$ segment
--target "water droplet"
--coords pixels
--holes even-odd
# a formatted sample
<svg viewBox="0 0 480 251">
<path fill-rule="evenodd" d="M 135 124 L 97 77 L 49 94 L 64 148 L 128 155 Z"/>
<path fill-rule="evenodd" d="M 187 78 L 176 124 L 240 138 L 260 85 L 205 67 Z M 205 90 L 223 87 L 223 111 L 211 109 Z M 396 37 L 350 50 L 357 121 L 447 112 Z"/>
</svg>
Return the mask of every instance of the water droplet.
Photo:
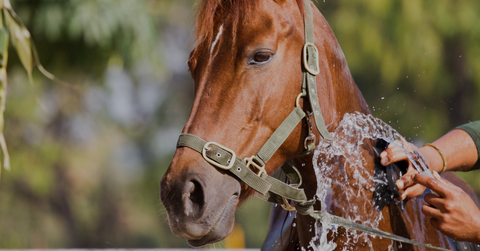
<svg viewBox="0 0 480 251">
<path fill-rule="evenodd" d="M 405 77 L 408 78 L 408 76 Z"/>
<path fill-rule="evenodd" d="M 292 227 L 296 227 L 296 223 L 294 223 L 293 222 Z"/>
<path fill-rule="evenodd" d="M 381 97 L 381 100 L 384 100 L 384 97 Z"/>
</svg>

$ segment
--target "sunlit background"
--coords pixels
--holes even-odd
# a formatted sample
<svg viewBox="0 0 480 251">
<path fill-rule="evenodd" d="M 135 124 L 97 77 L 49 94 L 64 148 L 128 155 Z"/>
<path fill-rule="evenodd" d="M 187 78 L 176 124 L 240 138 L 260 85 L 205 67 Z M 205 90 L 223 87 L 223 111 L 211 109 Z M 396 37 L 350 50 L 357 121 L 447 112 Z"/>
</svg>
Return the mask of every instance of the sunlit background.
<svg viewBox="0 0 480 251">
<path fill-rule="evenodd" d="M 13 7 L 30 30 L 36 43 L 40 58 L 45 67 L 60 78 L 81 88 L 59 85 L 34 72 L 34 85 L 29 84 L 27 75 L 21 66 L 15 52 L 11 49 L 8 68 L 9 83 L 4 130 L 11 157 L 11 172 L 3 171 L 0 183 L 0 248 L 119 248 L 188 247 L 187 242 L 172 235 L 167 224 L 165 211 L 159 200 L 159 183 L 171 160 L 177 138 L 187 120 L 193 99 L 193 84 L 186 65 L 187 58 L 193 46 L 193 23 L 195 12 L 195 0 L 11 0 Z M 316 3 L 331 25 L 346 56 L 351 71 L 375 116 L 390 124 L 409 140 L 420 144 L 432 141 L 457 125 L 480 119 L 479 99 L 480 69 L 480 2 L 472 0 L 457 1 L 343 0 L 321 0 Z M 260 247 L 266 234 L 270 205 L 252 198 L 237 212 L 238 238 L 244 231 L 246 247 Z M 480 194 L 479 171 L 464 176 Z"/>
</svg>

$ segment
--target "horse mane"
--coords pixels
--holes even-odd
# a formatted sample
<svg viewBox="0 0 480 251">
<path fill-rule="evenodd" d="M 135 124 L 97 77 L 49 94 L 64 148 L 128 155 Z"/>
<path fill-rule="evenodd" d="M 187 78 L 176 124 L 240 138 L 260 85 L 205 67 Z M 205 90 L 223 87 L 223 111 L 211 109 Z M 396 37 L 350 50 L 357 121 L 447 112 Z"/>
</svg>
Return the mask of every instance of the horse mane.
<svg viewBox="0 0 480 251">
<path fill-rule="evenodd" d="M 236 29 L 240 20 L 248 19 L 253 12 L 255 7 L 262 1 L 260 0 L 201 0 L 196 14 L 195 31 L 195 48 L 190 59 L 194 58 L 200 46 L 207 46 L 207 48 L 211 46 L 213 42 L 215 26 L 215 20 L 225 20 L 228 18 L 232 19 L 233 27 L 232 35 L 235 39 Z M 303 13 L 304 0 L 296 0 L 297 4 Z M 274 0 L 276 3 L 282 0 Z"/>
</svg>

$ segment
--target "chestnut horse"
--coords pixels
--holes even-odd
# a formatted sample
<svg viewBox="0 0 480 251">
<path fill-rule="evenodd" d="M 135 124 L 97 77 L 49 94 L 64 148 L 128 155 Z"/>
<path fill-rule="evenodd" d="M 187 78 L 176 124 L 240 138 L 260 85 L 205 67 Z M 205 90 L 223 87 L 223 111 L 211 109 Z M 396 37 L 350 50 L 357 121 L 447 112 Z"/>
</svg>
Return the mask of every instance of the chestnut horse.
<svg viewBox="0 0 480 251">
<path fill-rule="evenodd" d="M 297 104 L 305 112 L 315 110 L 309 97 L 297 98 L 302 89 L 305 71 L 302 53 L 305 44 L 304 17 L 305 3 L 301 0 L 203 0 L 199 6 L 196 27 L 197 43 L 189 61 L 189 68 L 195 83 L 195 98 L 191 113 L 183 132 L 216 144 L 211 145 L 233 155 L 223 165 L 217 164 L 201 150 L 196 151 L 190 147 L 178 147 L 171 164 L 161 181 L 161 199 L 168 213 L 169 224 L 174 234 L 187 240 L 191 246 L 200 246 L 220 241 L 229 235 L 234 225 L 235 210 L 245 199 L 254 193 L 252 188 L 226 169 L 231 168 L 236 155 L 243 158 L 254 156 L 285 119 Z M 326 125 L 316 125 L 331 132 L 335 130 L 346 113 L 358 112 L 370 115 L 367 104 L 351 76 L 345 57 L 331 29 L 323 16 L 310 1 L 305 1 L 313 7 L 313 21 L 315 45 L 318 49 L 319 73 L 315 77 L 319 105 Z M 433 228 L 420 212 L 422 200 L 411 200 L 403 213 L 393 202 L 381 210 L 382 219 L 377 227 L 381 230 L 441 247 L 455 248 L 447 238 Z M 270 158 L 263 169 L 270 175 L 288 161 L 299 167 L 299 173 L 303 180 L 302 187 L 308 199 L 314 198 L 317 186 L 312 160 L 314 154 L 299 156 L 304 150 L 304 141 L 311 133 L 310 122 L 304 119 L 292 131 Z M 279 206 L 273 210 L 271 227 L 264 249 L 279 250 L 308 249 L 316 231 L 311 231 L 315 221 L 312 217 L 298 214 L 296 218 L 290 217 Z M 349 243 L 347 235 L 338 234 L 327 237 L 341 250 L 387 250 L 393 248 L 397 250 L 424 249 L 411 245 L 395 243 L 385 238 L 368 236 L 372 245 L 365 246 Z M 374 169 L 374 156 L 371 145 L 368 141 L 361 150 L 367 165 L 363 168 L 372 174 Z M 318 142 L 328 136 L 313 130 Z M 354 207 L 353 203 L 346 205 L 339 202 L 337 207 Z M 371 198 L 374 191 L 366 191 Z M 319 209 L 321 204 L 316 203 L 314 208 Z"/>
</svg>

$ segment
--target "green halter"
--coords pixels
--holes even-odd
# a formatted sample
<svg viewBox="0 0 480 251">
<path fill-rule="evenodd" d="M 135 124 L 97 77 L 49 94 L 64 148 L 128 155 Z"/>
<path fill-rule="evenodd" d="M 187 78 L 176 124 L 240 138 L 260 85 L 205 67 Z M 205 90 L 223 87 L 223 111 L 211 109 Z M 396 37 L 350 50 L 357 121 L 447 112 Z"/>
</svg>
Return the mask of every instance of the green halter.
<svg viewBox="0 0 480 251">
<path fill-rule="evenodd" d="M 313 204 L 308 202 L 304 190 L 299 188 L 301 182 L 301 177 L 297 169 L 292 165 L 288 163 L 282 166 L 282 170 L 291 182 L 290 186 L 267 174 L 265 170 L 265 166 L 268 161 L 300 122 L 306 117 L 309 127 L 309 134 L 305 139 L 305 150 L 301 155 L 309 154 L 314 150 L 316 141 L 315 135 L 312 132 L 312 125 L 307 115 L 302 109 L 299 104 L 299 99 L 308 95 L 313 116 L 318 131 L 325 140 L 333 140 L 326 127 L 318 101 L 316 82 L 316 75 L 320 73 L 318 50 L 314 44 L 313 23 L 313 16 L 309 0 L 305 0 L 305 44 L 303 48 L 303 78 L 301 91 L 296 100 L 296 105 L 294 109 L 275 131 L 261 148 L 256 155 L 244 159 L 238 158 L 234 152 L 226 147 L 214 142 L 208 142 L 192 134 L 181 134 L 176 148 L 183 147 L 188 147 L 202 154 L 203 158 L 215 167 L 229 171 L 235 176 L 257 192 L 257 196 L 268 201 L 275 203 L 282 204 L 285 209 L 292 210 L 296 210 L 288 204 L 286 198 L 301 203 Z"/>
</svg>

